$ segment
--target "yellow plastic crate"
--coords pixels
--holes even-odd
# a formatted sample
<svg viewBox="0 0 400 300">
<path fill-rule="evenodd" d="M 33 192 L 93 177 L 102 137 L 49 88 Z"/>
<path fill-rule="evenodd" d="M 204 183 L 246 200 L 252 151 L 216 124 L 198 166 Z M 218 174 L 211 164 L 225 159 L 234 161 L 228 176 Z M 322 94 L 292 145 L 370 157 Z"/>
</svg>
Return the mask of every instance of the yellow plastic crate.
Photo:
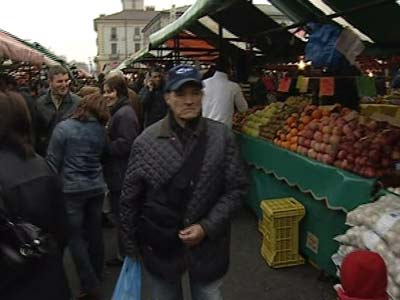
<svg viewBox="0 0 400 300">
<path fill-rule="evenodd" d="M 259 220 L 258 223 L 258 228 L 259 232 L 263 235 L 265 235 L 266 229 L 266 227 L 263 221 L 261 220 Z"/>
<path fill-rule="evenodd" d="M 261 250 L 262 255 L 270 266 L 276 268 L 291 266 L 304 263 L 304 259 L 298 254 L 298 245 L 299 237 L 298 230 L 299 222 L 305 214 L 304 206 L 293 198 L 285 198 L 281 199 L 265 200 L 261 202 L 261 208 L 263 212 L 263 219 L 259 226 L 260 231 L 262 231 L 264 235 L 263 244 Z"/>
</svg>

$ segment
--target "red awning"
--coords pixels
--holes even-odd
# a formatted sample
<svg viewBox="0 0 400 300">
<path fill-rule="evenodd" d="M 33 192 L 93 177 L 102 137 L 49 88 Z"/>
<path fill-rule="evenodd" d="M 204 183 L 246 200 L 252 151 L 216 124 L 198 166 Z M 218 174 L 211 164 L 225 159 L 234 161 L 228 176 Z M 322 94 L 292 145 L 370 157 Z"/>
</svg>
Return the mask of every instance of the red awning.
<svg viewBox="0 0 400 300">
<path fill-rule="evenodd" d="M 180 53 L 180 55 L 185 57 L 192 58 L 199 61 L 213 61 L 219 57 L 216 48 L 204 40 L 200 39 L 196 39 L 196 35 L 186 32 L 184 33 L 180 33 L 177 38 L 179 39 L 179 47 L 176 48 Z M 166 46 L 170 48 L 175 48 L 175 39 L 170 39 L 165 42 Z M 192 51 L 189 49 L 193 49 Z"/>
<path fill-rule="evenodd" d="M 0 32 L 0 56 L 2 56 L 15 61 L 28 62 L 34 65 L 40 65 L 44 63 L 49 63 L 49 61 L 44 55 L 15 39 L 3 32 Z"/>
</svg>

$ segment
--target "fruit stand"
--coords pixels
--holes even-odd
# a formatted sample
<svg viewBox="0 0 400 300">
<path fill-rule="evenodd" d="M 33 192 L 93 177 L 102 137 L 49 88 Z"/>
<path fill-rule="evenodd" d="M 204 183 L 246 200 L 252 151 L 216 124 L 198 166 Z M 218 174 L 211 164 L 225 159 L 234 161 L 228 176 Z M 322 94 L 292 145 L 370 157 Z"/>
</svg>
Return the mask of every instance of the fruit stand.
<svg viewBox="0 0 400 300">
<path fill-rule="evenodd" d="M 340 169 L 326 165 L 274 145 L 266 141 L 238 133 L 237 137 L 243 158 L 250 165 L 250 174 L 251 188 L 247 198 L 247 204 L 252 208 L 259 218 L 261 217 L 260 202 L 266 199 L 272 199 L 292 196 L 306 207 L 306 216 L 300 223 L 300 252 L 330 275 L 335 275 L 336 271 L 335 267 L 331 260 L 332 254 L 337 250 L 338 244 L 332 239 L 337 235 L 342 234 L 346 231 L 347 227 L 344 223 L 347 212 L 361 204 L 369 202 L 374 188 L 375 180 L 364 178 Z"/>
<path fill-rule="evenodd" d="M 291 99 L 287 103 L 271 105 L 251 111 L 250 115 L 235 118 L 235 129 L 242 156 L 249 166 L 251 186 L 247 202 L 260 219 L 261 215 L 260 201 L 273 198 L 294 197 L 306 208 L 306 215 L 300 223 L 300 250 L 302 254 L 321 269 L 330 275 L 335 276 L 337 271 L 331 259 L 340 244 L 333 237 L 344 233 L 348 228 L 345 222 L 347 212 L 373 200 L 379 177 L 392 176 L 399 160 L 399 129 L 383 122 L 377 122 L 348 109 L 340 107 L 318 107 L 305 103 L 303 99 Z"/>
</svg>

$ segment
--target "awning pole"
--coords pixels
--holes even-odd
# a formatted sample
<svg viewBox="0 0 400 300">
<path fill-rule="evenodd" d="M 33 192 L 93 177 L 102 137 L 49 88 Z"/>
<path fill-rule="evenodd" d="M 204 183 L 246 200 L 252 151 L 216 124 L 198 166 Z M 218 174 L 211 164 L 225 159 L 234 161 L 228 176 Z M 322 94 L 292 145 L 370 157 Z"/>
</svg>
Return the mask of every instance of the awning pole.
<svg viewBox="0 0 400 300">
<path fill-rule="evenodd" d="M 220 57 L 223 50 L 222 47 L 223 49 L 223 28 L 221 24 L 219 22 L 218 25 L 218 29 L 219 41 Z"/>
</svg>

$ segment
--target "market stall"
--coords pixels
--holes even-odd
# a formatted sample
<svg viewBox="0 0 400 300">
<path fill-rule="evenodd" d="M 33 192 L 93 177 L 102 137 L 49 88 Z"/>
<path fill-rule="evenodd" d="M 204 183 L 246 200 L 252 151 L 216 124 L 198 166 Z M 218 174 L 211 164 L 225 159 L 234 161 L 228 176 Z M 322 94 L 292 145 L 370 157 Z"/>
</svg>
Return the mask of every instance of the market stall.
<svg viewBox="0 0 400 300">
<path fill-rule="evenodd" d="M 258 107 L 244 115 L 235 117 L 235 129 L 242 156 L 249 166 L 251 185 L 247 203 L 261 219 L 260 204 L 262 200 L 286 197 L 295 197 L 306 209 L 305 217 L 300 223 L 300 252 L 321 269 L 334 277 L 337 269 L 331 259 L 340 244 L 333 239 L 338 235 L 343 234 L 348 228 L 345 222 L 347 213 L 366 203 L 373 201 L 375 193 L 379 190 L 383 178 L 394 176 L 400 153 L 400 129 L 385 122 L 378 122 L 342 106 L 326 107 L 318 107 L 307 103 L 307 98 L 291 97 L 284 103 L 273 103 L 264 107 Z"/>
<path fill-rule="evenodd" d="M 337 1 L 308 1 L 270 1 L 292 21 L 284 25 L 274 21 L 269 15 L 265 14 L 249 1 L 199 0 L 184 13 L 179 19 L 150 36 L 148 45 L 140 52 L 126 61 L 123 66 L 157 56 L 164 52 L 175 63 L 181 63 L 181 54 L 189 50 L 190 41 L 202 40 L 211 46 L 208 50 L 202 45 L 197 54 L 203 56 L 206 50 L 213 55 L 224 50 L 243 72 L 236 79 L 246 81 L 253 66 L 263 70 L 267 63 L 287 63 L 283 70 L 270 70 L 279 74 L 278 91 L 282 100 L 293 94 L 311 96 L 314 104 L 332 104 L 331 109 L 310 105 L 311 100 L 288 100 L 284 103 L 276 103 L 254 109 L 235 120 L 235 128 L 242 156 L 249 166 L 251 189 L 246 201 L 260 219 L 261 213 L 259 205 L 262 200 L 293 196 L 305 207 L 305 215 L 300 224 L 300 250 L 308 259 L 328 274 L 335 276 L 336 268 L 331 258 L 340 245 L 333 237 L 345 233 L 348 227 L 345 223 L 347 213 L 366 203 L 372 202 L 384 178 L 393 177 L 398 169 L 400 150 L 398 129 L 388 123 L 370 119 L 372 107 L 370 103 L 361 106 L 361 114 L 348 108 L 359 108 L 359 101 L 353 101 L 345 94 L 350 90 L 355 98 L 377 96 L 373 71 L 367 68 L 354 71 L 357 56 L 363 52 L 373 56 L 379 66 L 378 55 L 400 52 L 397 41 L 399 32 L 381 33 L 390 27 L 390 19 L 381 20 L 380 26 L 375 26 L 370 20 L 380 21 L 376 12 L 393 16 L 400 11 L 400 6 L 392 1 L 348 1 L 344 4 Z M 312 61 L 311 72 L 300 68 L 301 63 L 306 64 L 306 60 Z M 373 110 L 389 111 L 388 107 L 374 105 Z M 261 99 L 260 103 L 266 103 L 268 99 Z M 341 106 L 333 105 L 340 100 Z M 197 60 L 192 56 L 187 59 Z M 390 114 L 395 114 L 390 107 Z"/>
</svg>

